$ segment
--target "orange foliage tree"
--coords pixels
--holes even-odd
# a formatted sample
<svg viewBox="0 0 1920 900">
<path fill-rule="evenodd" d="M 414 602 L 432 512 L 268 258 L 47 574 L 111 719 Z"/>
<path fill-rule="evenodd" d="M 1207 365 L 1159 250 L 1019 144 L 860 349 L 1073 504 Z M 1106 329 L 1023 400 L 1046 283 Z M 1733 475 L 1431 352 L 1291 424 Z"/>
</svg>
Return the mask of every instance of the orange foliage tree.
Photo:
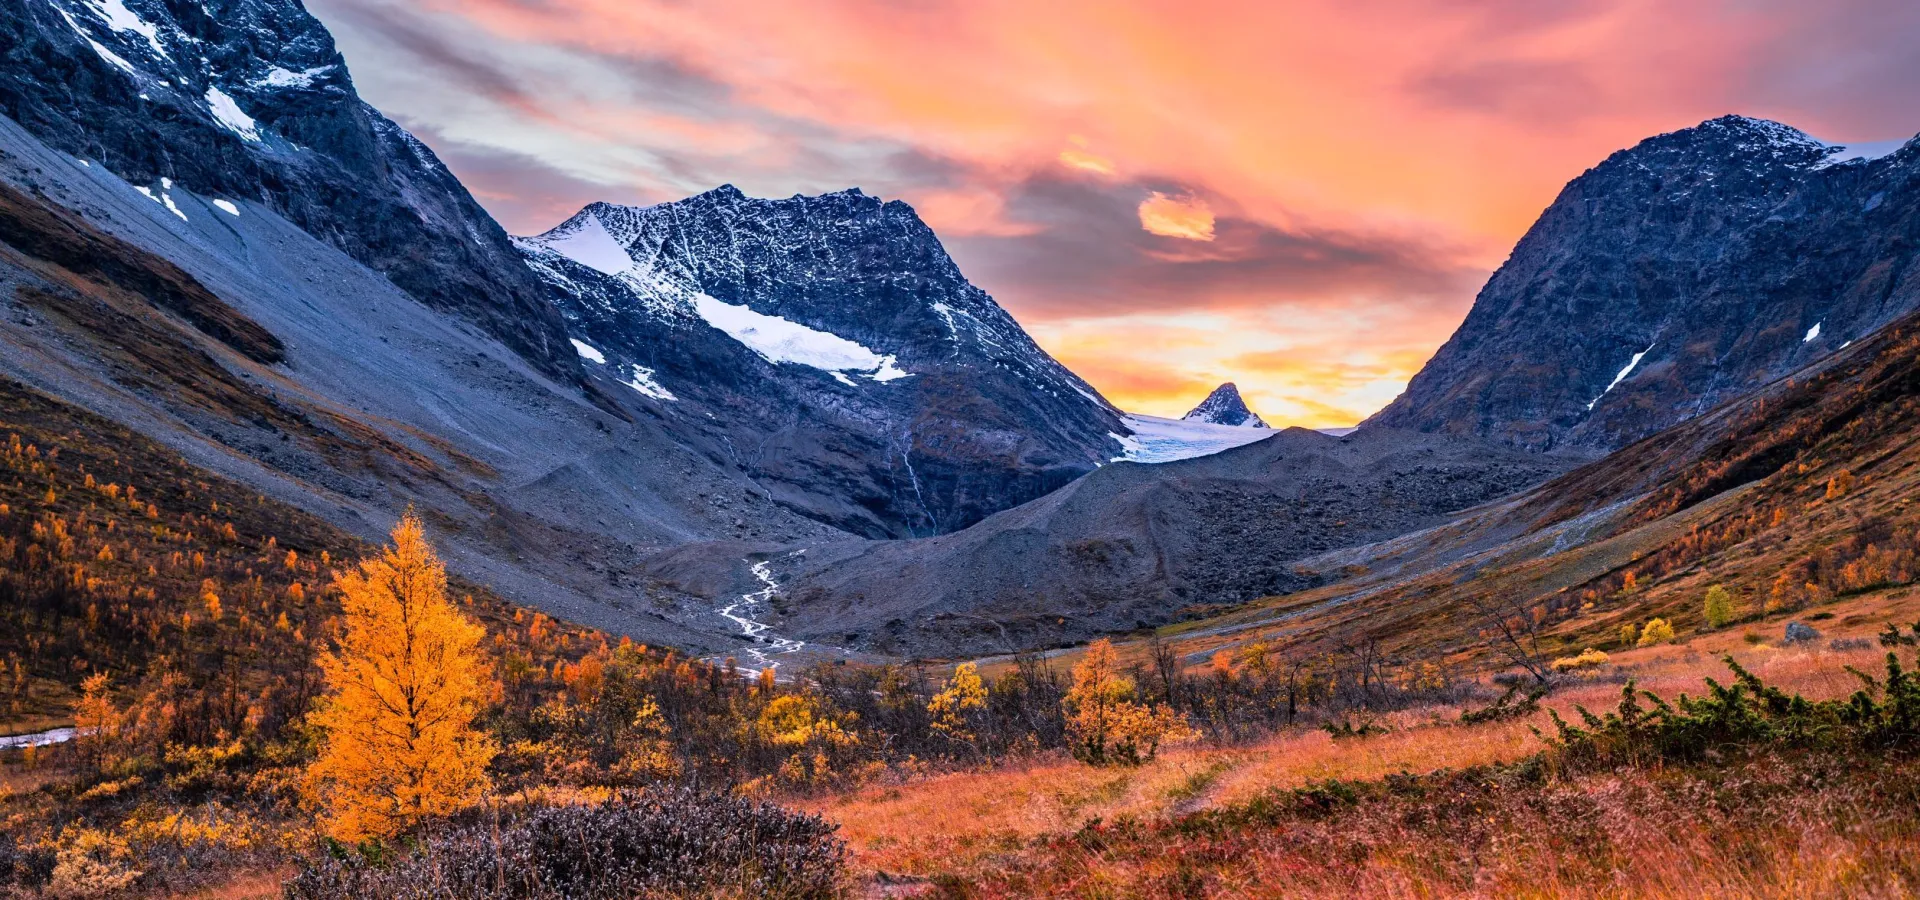
<svg viewBox="0 0 1920 900">
<path fill-rule="evenodd" d="M 338 579 L 345 619 L 336 650 L 319 658 L 329 691 L 310 721 L 325 731 L 323 750 L 308 771 L 308 797 L 324 810 L 326 830 L 335 838 L 350 841 L 398 833 L 425 817 L 447 814 L 477 803 L 490 787 L 487 768 L 497 748 L 473 723 L 491 690 L 489 664 L 480 646 L 485 630 L 462 615 L 447 598 L 445 569 L 424 538 L 420 521 L 409 512 L 393 530 L 394 546 Z"/>
<path fill-rule="evenodd" d="M 1073 669 L 1073 685 L 1063 699 L 1073 754 L 1089 764 L 1138 764 L 1151 759 L 1161 744 L 1191 739 L 1197 736 L 1184 717 L 1165 705 L 1139 703 L 1134 680 L 1120 672 L 1117 654 L 1109 639 L 1100 639 L 1090 644 L 1083 659 Z"/>
</svg>

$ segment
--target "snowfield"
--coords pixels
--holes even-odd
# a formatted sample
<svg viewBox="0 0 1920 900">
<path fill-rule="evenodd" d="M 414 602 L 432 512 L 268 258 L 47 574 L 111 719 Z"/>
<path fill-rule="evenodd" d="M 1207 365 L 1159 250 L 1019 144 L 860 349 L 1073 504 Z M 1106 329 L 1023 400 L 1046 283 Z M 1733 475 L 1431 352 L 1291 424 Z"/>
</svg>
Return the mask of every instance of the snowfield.
<svg viewBox="0 0 1920 900">
<path fill-rule="evenodd" d="M 911 375 L 897 367 L 894 356 L 882 356 L 853 341 L 778 317 L 757 312 L 745 306 L 729 304 L 701 292 L 693 296 L 695 310 L 703 320 L 772 362 L 800 364 L 832 373 L 859 372 L 876 381 L 885 382 Z M 841 381 L 851 383 L 849 379 L 839 376 Z"/>
<path fill-rule="evenodd" d="M 1134 433 L 1131 437 L 1112 435 L 1123 445 L 1124 453 L 1113 460 L 1147 463 L 1161 463 L 1209 455 L 1255 442 L 1278 434 L 1276 430 L 1242 427 L 1130 414 L 1123 417 L 1125 422 Z"/>
</svg>

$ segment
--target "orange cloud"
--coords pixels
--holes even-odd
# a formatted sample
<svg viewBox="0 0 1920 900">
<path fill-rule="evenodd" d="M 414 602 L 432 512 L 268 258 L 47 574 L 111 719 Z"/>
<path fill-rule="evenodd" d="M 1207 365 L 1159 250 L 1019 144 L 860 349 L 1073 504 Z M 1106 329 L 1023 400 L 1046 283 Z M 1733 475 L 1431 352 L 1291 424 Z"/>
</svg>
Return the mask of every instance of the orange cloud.
<svg viewBox="0 0 1920 900">
<path fill-rule="evenodd" d="M 1215 219 L 1211 209 L 1204 200 L 1189 196 L 1171 196 L 1155 191 L 1139 204 L 1137 212 L 1141 226 L 1147 232 L 1163 236 L 1210 242 L 1214 240 Z"/>
<path fill-rule="evenodd" d="M 1071 168 L 1098 173 L 1104 175 L 1112 175 L 1116 171 L 1113 162 L 1083 149 L 1069 148 L 1061 151 L 1057 158 L 1063 164 Z"/>
<path fill-rule="evenodd" d="M 1272 421 L 1347 425 L 1385 402 L 1457 324 L 1479 282 L 1572 176 L 1638 139 L 1731 111 L 1778 117 L 1834 141 L 1898 138 L 1920 129 L 1918 8 L 1908 0 L 1836 0 L 1828 4 L 1647 0 L 1490 0 L 1445 4 L 1404 0 L 920 0 L 822 0 L 801 4 L 734 0 L 307 0 L 335 30 L 357 81 L 372 101 L 427 133 L 487 204 L 521 232 L 554 224 L 531 218 L 596 199 L 670 199 L 730 181 L 764 197 L 856 186 L 913 204 L 952 246 L 965 271 L 1033 330 L 1041 343 L 1128 408 L 1177 416 L 1208 383 L 1234 379 Z"/>
</svg>

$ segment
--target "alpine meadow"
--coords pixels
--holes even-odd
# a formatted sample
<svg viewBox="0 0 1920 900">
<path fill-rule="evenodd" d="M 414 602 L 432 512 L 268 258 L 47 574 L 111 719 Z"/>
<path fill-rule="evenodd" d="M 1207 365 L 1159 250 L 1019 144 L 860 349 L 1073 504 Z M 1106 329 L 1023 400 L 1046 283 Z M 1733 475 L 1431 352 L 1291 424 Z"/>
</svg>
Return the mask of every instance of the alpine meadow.
<svg viewBox="0 0 1920 900">
<path fill-rule="evenodd" d="M 1920 898 L 1920 444 L 1920 10 L 1903 3 L 1376 2 L 861 0 L 11 0 L 0 7 L 0 898 L 611 900 L 618 898 Z"/>
</svg>

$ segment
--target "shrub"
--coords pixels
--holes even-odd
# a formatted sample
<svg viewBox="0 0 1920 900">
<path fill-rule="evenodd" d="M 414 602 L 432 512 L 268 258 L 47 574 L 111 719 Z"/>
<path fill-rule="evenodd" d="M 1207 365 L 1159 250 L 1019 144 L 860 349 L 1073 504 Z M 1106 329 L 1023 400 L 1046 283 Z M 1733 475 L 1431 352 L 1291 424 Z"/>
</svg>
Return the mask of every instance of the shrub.
<svg viewBox="0 0 1920 900">
<path fill-rule="evenodd" d="M 341 900 L 370 897 L 522 898 L 526 899 L 737 896 L 797 900 L 835 896 L 845 863 L 846 845 L 832 835 L 836 827 L 815 815 L 792 813 L 770 803 L 684 791 L 621 797 L 594 806 L 544 806 L 518 812 L 497 823 L 470 813 L 467 822 L 423 834 L 414 853 L 382 861 L 382 853 L 328 853 L 310 861 L 285 889 L 292 900 Z"/>
<path fill-rule="evenodd" d="M 1635 645 L 1639 647 L 1647 647 L 1674 641 L 1675 633 L 1670 623 L 1662 618 L 1655 618 L 1648 621 L 1641 630 Z"/>
<path fill-rule="evenodd" d="M 1594 669 L 1610 664 L 1610 655 L 1594 648 L 1587 648 L 1576 656 L 1559 658 L 1551 662 L 1551 668 L 1556 672 L 1562 673 Z"/>
<path fill-rule="evenodd" d="M 1736 617 L 1733 598 L 1730 592 L 1722 585 L 1713 585 L 1706 592 L 1704 607 L 1704 618 L 1710 628 L 1718 629 L 1732 622 Z"/>
<path fill-rule="evenodd" d="M 1392 729 L 1368 719 L 1360 720 L 1357 725 L 1352 719 L 1343 718 L 1339 720 L 1326 722 L 1322 727 L 1334 740 L 1356 739 L 1389 733 Z"/>
<path fill-rule="evenodd" d="M 25 890 L 41 887 L 51 880 L 57 861 L 55 853 L 51 849 L 20 846 L 14 834 L 0 832 L 0 895 L 8 895 L 7 889 L 16 887 Z"/>
<path fill-rule="evenodd" d="M 1536 712 L 1539 707 L 1538 701 L 1548 692 L 1545 686 L 1538 686 L 1531 689 L 1524 696 L 1520 694 L 1520 684 L 1510 685 L 1504 695 L 1483 709 L 1463 711 L 1460 717 L 1461 724 L 1476 724 L 1521 718 Z"/>
<path fill-rule="evenodd" d="M 1856 748 L 1872 750 L 1920 747 L 1920 680 L 1904 671 L 1895 652 L 1887 653 L 1885 682 L 1856 671 L 1864 686 L 1845 700 L 1811 701 L 1764 683 L 1727 656 L 1722 659 L 1736 677 L 1730 686 L 1706 678 L 1707 694 L 1697 699 L 1683 694 L 1671 703 L 1628 682 L 1616 710 L 1599 717 L 1582 707 L 1575 707 L 1583 723 L 1574 727 L 1550 710 L 1557 734 L 1543 737 L 1559 759 L 1576 765 L 1637 764 L 1665 761 L 1693 762 L 1747 746 L 1770 745 L 1816 748 Z"/>
</svg>

